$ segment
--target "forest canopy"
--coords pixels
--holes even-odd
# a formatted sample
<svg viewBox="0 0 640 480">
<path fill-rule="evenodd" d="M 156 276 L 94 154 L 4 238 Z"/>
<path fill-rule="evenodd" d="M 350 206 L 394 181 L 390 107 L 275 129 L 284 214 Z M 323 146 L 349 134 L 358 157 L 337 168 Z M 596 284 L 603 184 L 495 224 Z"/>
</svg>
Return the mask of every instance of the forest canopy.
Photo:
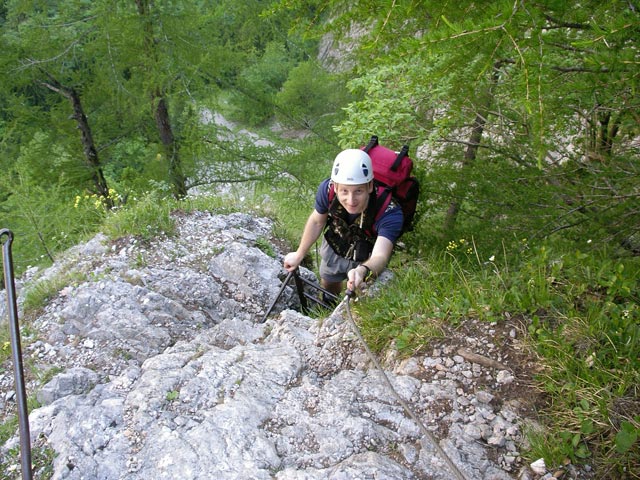
<svg viewBox="0 0 640 480">
<path fill-rule="evenodd" d="M 330 161 L 340 147 L 361 145 L 373 132 L 394 148 L 408 143 L 413 147 L 428 198 L 423 213 L 438 238 L 454 238 L 466 232 L 495 239 L 545 237 L 562 232 L 568 239 L 585 238 L 636 254 L 640 248 L 637 178 L 638 141 L 638 11 L 633 2 L 491 2 L 481 8 L 477 2 L 374 1 L 172 2 L 99 0 L 91 2 L 63 1 L 5 1 L 1 11 L 2 45 L 0 214 L 5 223 L 33 240 L 30 263 L 70 244 L 84 226 L 97 224 L 105 211 L 120 207 L 151 191 L 183 199 L 193 187 L 225 181 L 267 180 L 289 171 L 297 177 L 298 165 L 307 163 L 304 152 L 292 158 L 230 140 L 216 131 L 216 124 L 202 122 L 203 111 L 221 111 L 248 126 L 261 129 L 276 122 L 285 128 L 306 132 L 304 141 Z M 43 211 L 60 211 L 53 225 Z"/>
</svg>

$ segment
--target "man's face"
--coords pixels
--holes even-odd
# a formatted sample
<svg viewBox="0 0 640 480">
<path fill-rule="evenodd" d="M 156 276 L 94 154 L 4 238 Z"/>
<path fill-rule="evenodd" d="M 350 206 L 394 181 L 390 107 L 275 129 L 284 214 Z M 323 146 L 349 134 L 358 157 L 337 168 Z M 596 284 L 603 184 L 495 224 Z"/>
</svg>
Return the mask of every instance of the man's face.
<svg viewBox="0 0 640 480">
<path fill-rule="evenodd" d="M 370 181 L 369 183 L 357 185 L 348 185 L 336 184 L 335 187 L 336 194 L 341 205 L 346 209 L 349 214 L 358 214 L 364 212 L 368 204 L 369 198 L 374 184 Z"/>
</svg>

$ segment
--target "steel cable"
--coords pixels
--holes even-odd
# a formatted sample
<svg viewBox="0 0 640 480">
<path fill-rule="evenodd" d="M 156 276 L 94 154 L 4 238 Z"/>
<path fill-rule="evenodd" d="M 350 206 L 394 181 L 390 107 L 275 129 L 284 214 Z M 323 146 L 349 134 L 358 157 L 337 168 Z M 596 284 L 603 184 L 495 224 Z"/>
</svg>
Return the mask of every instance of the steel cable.
<svg viewBox="0 0 640 480">
<path fill-rule="evenodd" d="M 355 334 L 363 346 L 368 356 L 376 368 L 382 375 L 385 382 L 393 394 L 405 411 L 416 423 L 421 431 L 428 439 L 441 457 L 458 480 L 467 480 L 460 470 L 439 444 L 433 433 L 428 430 L 403 398 L 397 392 L 376 357 L 370 349 L 353 318 L 350 307 L 350 299 L 351 295 L 347 294 L 341 303 L 346 305 L 347 318 Z M 334 313 L 340 308 L 339 304 Z"/>
</svg>

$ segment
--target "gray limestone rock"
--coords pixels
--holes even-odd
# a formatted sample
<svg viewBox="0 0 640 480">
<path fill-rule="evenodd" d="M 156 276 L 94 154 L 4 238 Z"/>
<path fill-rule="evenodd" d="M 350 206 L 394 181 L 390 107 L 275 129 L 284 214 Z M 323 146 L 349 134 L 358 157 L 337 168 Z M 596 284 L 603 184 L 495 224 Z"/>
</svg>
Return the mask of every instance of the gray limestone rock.
<svg viewBox="0 0 640 480">
<path fill-rule="evenodd" d="M 373 478 L 450 480 L 455 477 L 371 363 L 347 320 L 344 305 L 327 318 L 313 319 L 296 311 L 296 294 L 289 286 L 265 323 L 260 321 L 281 287 L 281 259 L 271 257 L 258 248 L 258 239 L 270 237 L 271 222 L 241 214 L 221 215 L 199 212 L 177 217 L 177 236 L 143 244 L 127 238 L 111 246 L 100 236 L 70 252 L 42 275 L 47 279 L 71 268 L 84 273 L 87 280 L 70 287 L 50 302 L 33 325 L 45 339 L 28 351 L 62 371 L 37 392 L 42 405 L 30 413 L 31 437 L 54 451 L 53 480 L 108 479 L 135 480 L 162 479 L 263 479 L 292 480 Z M 398 395 L 409 405 L 468 479 L 515 479 L 493 460 L 497 451 L 517 457 L 503 446 L 520 442 L 517 416 L 494 413 L 489 391 L 476 396 L 461 391 L 466 372 L 473 366 L 455 355 L 447 368 L 447 357 L 407 361 L 385 373 Z M 440 366 L 449 377 L 419 377 L 423 366 Z M 17 435 L 2 447 L 3 456 L 18 442 Z"/>
</svg>

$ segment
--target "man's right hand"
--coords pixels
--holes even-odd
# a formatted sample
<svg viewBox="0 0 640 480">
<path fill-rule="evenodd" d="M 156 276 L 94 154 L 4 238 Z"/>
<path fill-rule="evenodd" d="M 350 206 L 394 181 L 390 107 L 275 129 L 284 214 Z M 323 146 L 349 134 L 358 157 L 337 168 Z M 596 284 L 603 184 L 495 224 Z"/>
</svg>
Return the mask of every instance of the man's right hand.
<svg viewBox="0 0 640 480">
<path fill-rule="evenodd" d="M 303 259 L 299 256 L 297 252 L 289 252 L 284 258 L 283 265 L 286 270 L 290 272 L 295 270 L 301 263 Z"/>
</svg>

